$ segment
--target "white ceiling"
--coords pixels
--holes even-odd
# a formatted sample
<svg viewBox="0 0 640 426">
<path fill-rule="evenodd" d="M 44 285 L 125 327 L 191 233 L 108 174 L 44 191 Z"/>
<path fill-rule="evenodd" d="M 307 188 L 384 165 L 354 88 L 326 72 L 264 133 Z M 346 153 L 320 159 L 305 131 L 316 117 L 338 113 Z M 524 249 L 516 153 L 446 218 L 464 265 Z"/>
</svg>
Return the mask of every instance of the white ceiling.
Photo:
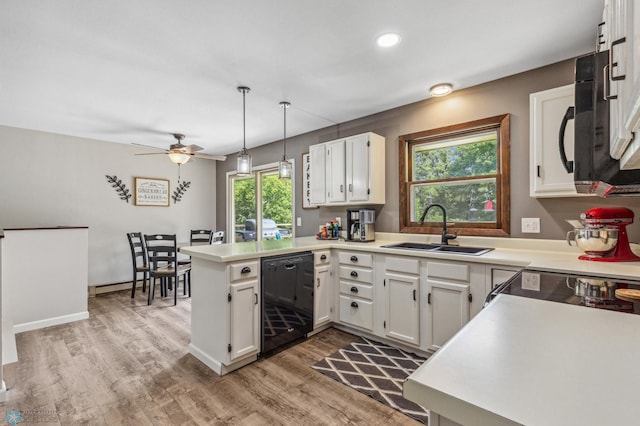
<svg viewBox="0 0 640 426">
<path fill-rule="evenodd" d="M 228 154 L 238 151 L 242 144 L 242 94 L 235 88 L 243 84 L 253 89 L 246 96 L 246 142 L 248 148 L 283 138 L 283 119 L 280 100 L 293 103 L 287 114 L 287 135 L 293 136 L 428 98 L 428 87 L 440 82 L 451 82 L 457 90 L 594 51 L 596 30 L 604 0 L 401 0 L 179 0 L 54 0 L 3 1 L 0 17 L 0 124 L 120 143 L 141 143 L 165 148 L 174 141 L 170 132 L 186 133 L 185 143 L 201 144 L 209 154 Z M 401 34 L 401 44 L 384 50 L 375 45 L 375 37 L 390 30 Z"/>
</svg>

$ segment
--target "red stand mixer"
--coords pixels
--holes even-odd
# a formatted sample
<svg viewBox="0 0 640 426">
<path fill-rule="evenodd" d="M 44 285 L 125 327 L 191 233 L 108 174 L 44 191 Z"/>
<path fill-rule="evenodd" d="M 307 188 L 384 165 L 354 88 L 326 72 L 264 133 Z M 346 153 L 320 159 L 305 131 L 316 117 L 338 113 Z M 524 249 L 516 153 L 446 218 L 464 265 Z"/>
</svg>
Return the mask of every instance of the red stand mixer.
<svg viewBox="0 0 640 426">
<path fill-rule="evenodd" d="M 586 252 L 578 257 L 583 260 L 609 262 L 621 262 L 640 261 L 639 257 L 632 252 L 627 235 L 626 226 L 633 223 L 634 214 L 630 209 L 622 207 L 612 207 L 608 208 L 593 208 L 580 215 L 585 228 L 575 229 L 567 234 L 567 241 L 571 246 L 571 238 L 575 240 L 577 246 Z"/>
</svg>

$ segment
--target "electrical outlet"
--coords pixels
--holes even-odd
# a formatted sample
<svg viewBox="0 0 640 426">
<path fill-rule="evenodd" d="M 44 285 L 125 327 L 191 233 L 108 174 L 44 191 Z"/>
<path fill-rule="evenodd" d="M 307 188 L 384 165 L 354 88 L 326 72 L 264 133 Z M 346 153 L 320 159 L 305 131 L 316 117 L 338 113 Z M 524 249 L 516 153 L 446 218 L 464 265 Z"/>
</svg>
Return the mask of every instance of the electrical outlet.
<svg viewBox="0 0 640 426">
<path fill-rule="evenodd" d="M 540 218 L 522 218 L 521 221 L 521 227 L 522 233 L 540 233 Z"/>
</svg>

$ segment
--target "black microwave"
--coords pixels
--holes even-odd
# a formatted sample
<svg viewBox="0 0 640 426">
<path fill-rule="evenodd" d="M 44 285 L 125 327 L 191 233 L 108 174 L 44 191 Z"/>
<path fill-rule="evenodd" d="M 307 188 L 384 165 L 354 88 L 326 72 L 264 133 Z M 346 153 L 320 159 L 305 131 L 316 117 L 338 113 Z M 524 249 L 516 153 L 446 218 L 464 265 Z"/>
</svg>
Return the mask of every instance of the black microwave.
<svg viewBox="0 0 640 426">
<path fill-rule="evenodd" d="M 569 107 L 563 118 L 559 133 L 559 148 L 561 160 L 568 173 L 573 173 L 575 186 L 578 193 L 594 193 L 603 197 L 627 195 L 640 195 L 640 170 L 621 170 L 619 161 L 610 156 L 610 145 L 609 103 L 617 100 L 607 98 L 608 76 L 606 72 L 609 65 L 609 50 L 578 57 L 575 63 L 575 102 L 573 107 Z M 574 118 L 574 161 L 568 160 L 565 152 L 564 137 L 567 121 Z"/>
</svg>

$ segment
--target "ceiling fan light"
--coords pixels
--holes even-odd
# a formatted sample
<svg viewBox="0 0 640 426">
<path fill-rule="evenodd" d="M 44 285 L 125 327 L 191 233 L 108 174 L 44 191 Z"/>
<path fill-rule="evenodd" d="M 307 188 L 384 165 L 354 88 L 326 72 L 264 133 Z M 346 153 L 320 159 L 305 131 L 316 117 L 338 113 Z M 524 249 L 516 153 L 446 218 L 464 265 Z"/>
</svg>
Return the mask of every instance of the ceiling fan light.
<svg viewBox="0 0 640 426">
<path fill-rule="evenodd" d="M 430 88 L 430 92 L 431 96 L 436 97 L 440 97 L 445 96 L 451 93 L 452 91 L 452 85 L 448 83 L 442 83 L 435 85 Z"/>
<path fill-rule="evenodd" d="M 248 176 L 251 174 L 252 164 L 252 159 L 248 152 L 246 148 L 243 148 L 240 152 L 237 158 L 237 176 Z"/>
<path fill-rule="evenodd" d="M 292 174 L 292 163 L 287 160 L 285 155 L 283 158 L 279 163 L 279 168 L 278 166 L 279 174 L 279 178 L 282 179 L 290 179 Z"/>
<path fill-rule="evenodd" d="M 170 152 L 168 155 L 171 161 L 176 164 L 180 165 L 184 164 L 189 161 L 190 157 L 190 155 L 180 152 Z"/>
</svg>

